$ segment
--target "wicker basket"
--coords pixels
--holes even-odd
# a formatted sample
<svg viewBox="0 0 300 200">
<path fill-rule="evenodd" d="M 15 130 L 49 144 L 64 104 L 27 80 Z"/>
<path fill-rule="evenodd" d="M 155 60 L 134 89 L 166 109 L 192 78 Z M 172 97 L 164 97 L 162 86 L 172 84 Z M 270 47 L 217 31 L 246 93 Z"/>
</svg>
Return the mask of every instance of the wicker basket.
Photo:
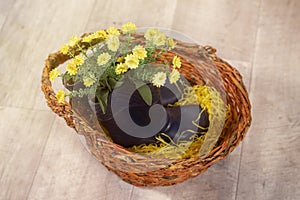
<svg viewBox="0 0 300 200">
<path fill-rule="evenodd" d="M 226 93 L 225 99 L 230 107 L 231 116 L 226 120 L 226 124 L 216 145 L 212 150 L 204 155 L 200 155 L 196 157 L 181 159 L 165 159 L 155 158 L 131 152 L 124 148 L 110 141 L 107 136 L 96 128 L 81 115 L 79 111 L 72 109 L 70 103 L 60 104 L 56 98 L 49 77 L 49 72 L 69 59 L 69 57 L 59 52 L 48 55 L 42 76 L 42 88 L 49 107 L 57 114 L 65 119 L 68 126 L 72 127 L 80 134 L 84 135 L 88 146 L 93 155 L 105 166 L 116 174 L 122 179 L 127 182 L 137 186 L 163 186 L 175 184 L 196 176 L 208 169 L 211 165 L 227 156 L 239 143 L 244 137 L 251 123 L 250 103 L 248 97 L 248 95 L 239 72 L 227 63 L 215 55 L 216 50 L 211 47 L 185 43 L 178 41 L 177 55 L 190 55 L 188 59 L 183 59 L 180 71 L 188 80 L 197 83 L 209 82 L 215 88 L 221 87 L 217 83 L 222 83 Z M 194 70 L 194 66 L 190 62 L 196 54 L 202 56 L 215 65 L 220 75 L 209 69 L 210 64 L 203 63 L 202 67 L 206 75 L 204 81 L 201 75 L 201 70 Z M 168 52 L 163 55 L 166 59 L 174 57 L 174 52 Z M 139 40 L 139 35 L 135 37 Z"/>
</svg>

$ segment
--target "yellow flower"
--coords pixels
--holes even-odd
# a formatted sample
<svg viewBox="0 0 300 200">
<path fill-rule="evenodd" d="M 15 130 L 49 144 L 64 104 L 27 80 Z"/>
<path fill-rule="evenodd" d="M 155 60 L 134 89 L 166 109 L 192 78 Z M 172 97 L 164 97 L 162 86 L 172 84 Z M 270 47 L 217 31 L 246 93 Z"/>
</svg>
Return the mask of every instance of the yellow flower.
<svg viewBox="0 0 300 200">
<path fill-rule="evenodd" d="M 165 45 L 166 39 L 166 37 L 164 33 L 160 32 L 158 32 L 158 33 L 154 39 L 153 42 L 156 46 L 160 46 Z"/>
<path fill-rule="evenodd" d="M 71 61 L 67 64 L 66 69 L 69 75 L 76 75 L 77 73 L 77 67 L 73 59 L 72 61 Z"/>
<path fill-rule="evenodd" d="M 147 53 L 145 49 L 146 48 L 144 48 L 140 45 L 138 45 L 134 47 L 133 51 L 133 55 L 137 56 L 139 59 L 143 59 L 147 57 Z"/>
<path fill-rule="evenodd" d="M 151 41 L 153 41 L 156 35 L 158 34 L 159 30 L 154 28 L 149 28 L 145 33 L 144 38 L 145 36 L 146 40 Z"/>
<path fill-rule="evenodd" d="M 166 40 L 166 37 L 164 33 L 155 28 L 149 28 L 146 32 L 144 36 L 147 39 L 145 40 L 151 41 L 157 46 L 161 46 L 165 44 Z"/>
<path fill-rule="evenodd" d="M 65 44 L 60 48 L 60 52 L 64 54 L 67 54 L 69 50 L 69 46 L 66 44 Z"/>
<path fill-rule="evenodd" d="M 120 42 L 119 43 L 119 38 L 117 36 L 113 35 L 109 35 L 106 41 L 108 49 L 115 52 L 118 50 Z"/>
<path fill-rule="evenodd" d="M 165 84 L 166 80 L 166 73 L 162 72 L 159 72 L 155 74 L 152 80 L 153 85 L 159 88 Z"/>
<path fill-rule="evenodd" d="M 84 62 L 84 58 L 80 55 L 78 55 L 74 57 L 74 63 L 78 66 L 83 64 Z"/>
<path fill-rule="evenodd" d="M 122 26 L 122 30 L 124 34 L 130 33 L 134 32 L 137 28 L 135 24 L 131 22 L 129 22 L 127 23 Z"/>
<path fill-rule="evenodd" d="M 167 38 L 167 43 L 171 50 L 172 49 L 174 48 L 176 44 L 174 40 L 172 39 L 174 38 Z"/>
<path fill-rule="evenodd" d="M 119 30 L 115 27 L 111 26 L 113 27 L 109 27 L 106 31 L 109 35 L 112 35 L 119 36 L 120 34 Z"/>
<path fill-rule="evenodd" d="M 111 59 L 111 55 L 107 53 L 103 53 L 99 55 L 97 61 L 98 65 L 104 65 Z"/>
<path fill-rule="evenodd" d="M 93 40 L 95 35 L 93 34 L 89 34 L 91 35 L 88 35 L 84 37 L 83 36 L 82 42 L 89 43 Z"/>
<path fill-rule="evenodd" d="M 128 71 L 128 66 L 127 65 L 123 63 L 119 63 L 116 67 L 115 72 L 118 76 L 119 75 Z"/>
<path fill-rule="evenodd" d="M 58 90 L 56 94 L 56 97 L 59 103 L 65 103 L 65 92 L 62 90 Z"/>
<path fill-rule="evenodd" d="M 116 61 L 120 63 L 125 61 L 125 60 L 124 56 L 119 56 L 121 57 L 118 57 Z"/>
<path fill-rule="evenodd" d="M 180 77 L 180 74 L 178 70 L 174 69 L 173 69 L 169 76 L 170 83 L 172 84 L 178 81 Z"/>
<path fill-rule="evenodd" d="M 97 38 L 102 39 L 106 39 L 107 38 L 107 34 L 104 30 L 100 30 L 95 33 L 95 34 Z"/>
<path fill-rule="evenodd" d="M 80 39 L 80 37 L 78 36 L 73 36 L 69 39 L 68 44 L 68 45 L 72 47 L 76 45 Z"/>
<path fill-rule="evenodd" d="M 91 75 L 88 76 L 83 78 L 83 82 L 86 87 L 89 87 L 95 83 L 96 79 L 95 79 L 94 75 L 89 74 Z"/>
<path fill-rule="evenodd" d="M 181 66 L 181 62 L 180 57 L 174 56 L 173 58 L 172 65 L 173 63 L 173 68 L 180 68 Z"/>
<path fill-rule="evenodd" d="M 55 68 L 56 69 L 52 69 L 49 74 L 49 78 L 52 82 L 57 76 L 58 78 L 59 72 L 59 70 Z"/>
<path fill-rule="evenodd" d="M 131 69 L 135 69 L 137 68 L 139 64 L 139 60 L 137 56 L 132 54 L 130 54 L 126 56 L 125 59 L 125 64 Z"/>
</svg>

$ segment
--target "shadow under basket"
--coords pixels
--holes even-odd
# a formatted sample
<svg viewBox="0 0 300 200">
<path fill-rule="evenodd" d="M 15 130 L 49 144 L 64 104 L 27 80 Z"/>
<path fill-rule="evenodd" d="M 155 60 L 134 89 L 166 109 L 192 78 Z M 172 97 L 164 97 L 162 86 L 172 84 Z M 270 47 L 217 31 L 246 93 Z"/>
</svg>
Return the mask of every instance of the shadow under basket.
<svg viewBox="0 0 300 200">
<path fill-rule="evenodd" d="M 206 154 L 188 158 L 172 159 L 167 159 L 157 158 L 132 152 L 125 148 L 112 142 L 107 135 L 96 126 L 97 122 L 93 122 L 89 121 L 84 117 L 67 102 L 63 104 L 59 103 L 55 96 L 49 76 L 49 72 L 71 58 L 59 52 L 48 55 L 42 76 L 42 88 L 49 107 L 57 114 L 66 120 L 67 125 L 75 129 L 78 134 L 82 134 L 85 138 L 88 147 L 97 160 L 125 181 L 136 186 L 163 186 L 175 184 L 196 176 L 208 169 L 211 165 L 224 158 L 235 148 L 244 137 L 251 123 L 251 106 L 248 98 L 248 94 L 243 83 L 242 78 L 238 71 L 220 58 L 216 56 L 214 48 L 207 46 L 200 46 L 196 44 L 184 43 L 178 41 L 177 47 L 174 52 L 167 52 L 163 54 L 164 59 L 172 59 L 175 54 L 183 58 L 180 73 L 188 80 L 196 84 L 201 83 L 208 83 L 215 88 L 223 87 L 226 94 L 224 97 L 227 104 L 230 108 L 230 114 L 226 121 L 225 125 L 219 138 L 215 146 Z M 192 59 L 199 59 L 199 56 L 205 57 L 208 63 L 203 62 L 200 70 L 196 70 L 192 63 Z M 210 68 L 213 63 L 215 70 Z M 204 77 L 202 73 L 205 73 L 205 79 Z M 188 54 L 188 58 L 184 59 Z"/>
</svg>

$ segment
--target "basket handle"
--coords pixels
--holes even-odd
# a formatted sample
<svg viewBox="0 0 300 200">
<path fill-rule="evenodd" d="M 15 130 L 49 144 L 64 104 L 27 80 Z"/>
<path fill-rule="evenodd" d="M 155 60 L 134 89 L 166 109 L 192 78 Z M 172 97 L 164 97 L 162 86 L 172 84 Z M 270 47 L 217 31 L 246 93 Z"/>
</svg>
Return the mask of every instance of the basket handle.
<svg viewBox="0 0 300 200">
<path fill-rule="evenodd" d="M 75 129 L 75 126 L 73 116 L 73 112 L 69 103 L 67 102 L 63 103 L 59 103 L 57 99 L 53 90 L 51 82 L 49 78 L 49 74 L 51 70 L 57 67 L 61 64 L 63 63 L 70 58 L 70 57 L 59 52 L 55 52 L 57 53 L 50 54 L 47 59 L 46 59 L 44 68 L 42 73 L 41 88 L 45 96 L 48 105 L 52 110 L 54 112 L 59 116 L 64 118 L 68 126 Z"/>
</svg>

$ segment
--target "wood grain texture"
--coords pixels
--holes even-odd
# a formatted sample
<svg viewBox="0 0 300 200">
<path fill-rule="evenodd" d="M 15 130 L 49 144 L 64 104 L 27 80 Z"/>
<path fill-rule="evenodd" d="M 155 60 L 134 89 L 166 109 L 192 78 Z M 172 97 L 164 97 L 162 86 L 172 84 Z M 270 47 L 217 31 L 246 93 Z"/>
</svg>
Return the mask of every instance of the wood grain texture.
<svg viewBox="0 0 300 200">
<path fill-rule="evenodd" d="M 13 5 L 14 1 L 10 0 L 11 1 L 1 0 L 0 1 L 0 30 L 2 29 L 3 25 L 6 20 L 7 16 L 8 15 L 10 10 L 11 10 L 11 6 Z"/>
<path fill-rule="evenodd" d="M 176 4 L 177 0 L 153 0 L 149 1 L 143 0 L 128 0 L 124 1 L 116 0 L 112 0 L 110 1 L 96 1 L 94 8 L 87 23 L 86 30 L 93 31 L 100 29 L 105 29 L 113 25 L 119 27 L 124 23 L 131 21 L 135 23 L 139 27 L 152 27 L 150 26 L 158 27 L 171 28 L 173 20 L 173 16 L 176 8 Z"/>
<path fill-rule="evenodd" d="M 251 88 L 252 93 L 251 98 L 254 105 L 253 111 L 255 115 L 254 122 L 257 126 L 270 128 L 273 127 L 283 126 L 288 124 L 299 125 L 299 119 L 300 109 L 299 104 L 300 86 L 300 79 L 298 78 L 300 74 L 300 68 L 298 67 L 300 60 L 300 38 L 299 34 L 300 26 L 299 22 L 300 16 L 298 12 L 300 6 L 298 1 L 269 1 L 262 4 L 261 14 L 257 38 L 253 71 L 253 78 Z"/>
<path fill-rule="evenodd" d="M 56 0 L 52 1 L 26 0 L 16 0 L 12 8 L 0 35 L 0 60 L 1 58 L 0 85 L 2 91 L 0 94 L 0 105 L 5 106 L 12 106 L 48 110 L 45 105 L 43 96 L 40 89 L 40 84 L 41 74 L 45 59 L 49 53 L 59 50 L 60 46 L 67 41 L 72 34 L 81 34 L 87 21 L 86 15 L 91 11 L 94 1 L 89 0 L 71 1 L 64 1 Z"/>
<path fill-rule="evenodd" d="M 224 0 L 209 0 L 211 1 L 203 0 L 178 0 L 173 22 L 172 28 L 189 35 L 203 45 L 211 45 L 215 47 L 220 51 L 219 55 L 228 59 L 246 61 L 250 61 L 253 55 L 253 50 L 255 39 L 255 35 L 257 27 L 257 22 L 259 9 L 259 0 L 247 0 L 243 1 L 233 0 L 228 1 Z"/>
<path fill-rule="evenodd" d="M 243 149 L 237 199 L 298 199 L 300 195 L 299 173 L 300 167 L 300 161 L 299 157 L 300 153 L 300 100 L 300 79 L 298 78 L 300 74 L 299 61 L 300 63 L 300 35 L 299 37 L 300 25 L 299 23 L 300 17 L 299 11 L 300 7 L 300 2 L 296 0 L 290 1 L 268 0 L 262 2 L 261 13 L 257 38 L 253 72 L 253 78 L 251 88 L 251 97 L 253 105 L 253 127 L 251 131 L 251 136 L 246 138 Z"/>
<path fill-rule="evenodd" d="M 135 187 L 133 191 L 132 200 L 139 200 L 143 199 L 147 200 L 158 199 L 183 200 L 214 199 L 218 200 L 219 199 L 234 200 L 236 192 L 237 179 L 239 168 L 239 163 L 241 147 L 237 147 L 234 151 L 229 157 L 224 160 L 220 161 L 207 170 L 206 172 L 194 178 L 182 183 L 173 186 L 167 187 L 161 187 L 150 189 L 139 188 Z"/>
<path fill-rule="evenodd" d="M 45 111 L 33 111 L 25 109 L 11 108 L 5 107 L 0 107 L 0 163 L 0 199 L 6 200 L 11 199 L 24 199 L 27 195 L 29 191 L 41 158 L 45 144 L 47 140 L 55 116 L 51 112 Z"/>
<path fill-rule="evenodd" d="M 56 118 L 53 128 L 51 132 L 38 170 L 29 195 L 28 199 L 34 200 L 47 199 L 59 200 L 72 199 L 120 199 L 129 200 L 132 187 L 132 185 L 125 183 L 116 176 L 110 172 L 95 159 L 92 157 L 81 143 L 74 130 L 66 126 L 64 120 L 60 118 Z"/>
</svg>

